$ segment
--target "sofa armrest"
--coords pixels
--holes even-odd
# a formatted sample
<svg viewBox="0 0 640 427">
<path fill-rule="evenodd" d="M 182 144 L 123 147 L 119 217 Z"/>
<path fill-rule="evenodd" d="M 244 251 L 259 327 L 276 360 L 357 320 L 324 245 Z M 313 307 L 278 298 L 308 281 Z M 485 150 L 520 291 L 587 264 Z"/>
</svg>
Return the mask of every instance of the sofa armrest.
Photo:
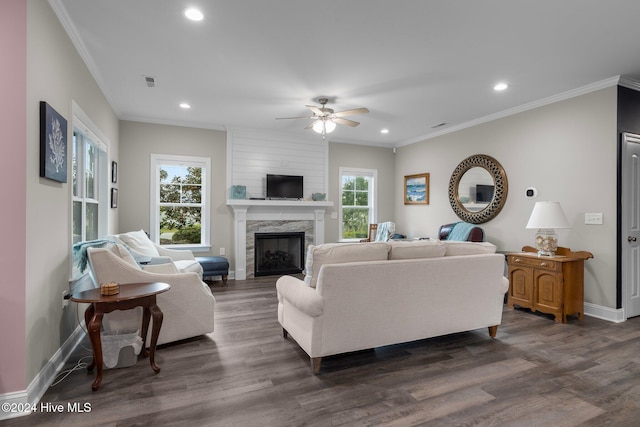
<svg viewBox="0 0 640 427">
<path fill-rule="evenodd" d="M 143 265 L 143 270 L 151 273 L 170 274 L 176 274 L 181 273 L 171 261 L 169 262 L 161 264 L 155 264 Z"/>
<path fill-rule="evenodd" d="M 317 317 L 323 314 L 324 309 L 323 304 L 323 298 L 317 294 L 316 290 L 310 287 L 300 280 L 291 276 L 283 276 L 278 279 L 276 284 L 279 302 L 286 300 L 294 306 L 306 314 L 312 317 Z"/>
<path fill-rule="evenodd" d="M 506 293 L 509 289 L 509 282 L 508 278 L 503 276 L 502 279 L 502 293 Z"/>
<path fill-rule="evenodd" d="M 180 260 L 195 260 L 195 256 L 193 254 L 190 250 L 184 250 L 168 249 L 158 245 L 154 244 L 160 256 L 166 256 L 170 258 L 175 261 Z"/>
</svg>

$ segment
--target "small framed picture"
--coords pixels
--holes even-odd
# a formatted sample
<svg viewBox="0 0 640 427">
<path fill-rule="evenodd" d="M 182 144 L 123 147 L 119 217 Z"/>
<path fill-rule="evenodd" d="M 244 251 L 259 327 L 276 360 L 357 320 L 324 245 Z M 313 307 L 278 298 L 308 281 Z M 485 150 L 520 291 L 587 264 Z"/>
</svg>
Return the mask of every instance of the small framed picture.
<svg viewBox="0 0 640 427">
<path fill-rule="evenodd" d="M 117 208 L 118 206 L 118 189 L 114 188 L 111 188 L 111 208 Z"/>
<path fill-rule="evenodd" d="M 411 175 L 404 177 L 404 205 L 415 204 L 429 204 L 429 173 L 425 173 L 421 174 Z"/>
<path fill-rule="evenodd" d="M 118 173 L 118 167 L 117 162 L 113 161 L 112 160 L 111 167 L 111 182 L 113 183 L 117 183 Z"/>
</svg>

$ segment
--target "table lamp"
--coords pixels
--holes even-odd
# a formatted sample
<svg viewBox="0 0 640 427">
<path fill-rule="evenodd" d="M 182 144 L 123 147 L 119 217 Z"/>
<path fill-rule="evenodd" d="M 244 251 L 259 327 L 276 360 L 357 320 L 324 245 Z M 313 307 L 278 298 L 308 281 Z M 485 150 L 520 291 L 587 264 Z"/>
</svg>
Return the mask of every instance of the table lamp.
<svg viewBox="0 0 640 427">
<path fill-rule="evenodd" d="M 538 251 L 538 256 L 554 256 L 558 245 L 557 235 L 553 229 L 560 228 L 571 228 L 568 220 L 563 211 L 559 202 L 546 201 L 544 202 L 536 202 L 526 227 L 528 229 L 537 229 L 535 246 Z"/>
</svg>

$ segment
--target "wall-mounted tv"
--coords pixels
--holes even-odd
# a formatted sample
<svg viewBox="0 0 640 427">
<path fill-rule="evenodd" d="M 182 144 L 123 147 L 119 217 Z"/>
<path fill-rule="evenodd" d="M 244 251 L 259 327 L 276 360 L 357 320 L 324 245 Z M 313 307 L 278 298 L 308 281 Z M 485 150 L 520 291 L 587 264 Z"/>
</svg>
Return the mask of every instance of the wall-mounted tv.
<svg viewBox="0 0 640 427">
<path fill-rule="evenodd" d="M 266 181 L 266 198 L 271 199 L 303 199 L 303 176 L 277 175 L 267 174 Z"/>
<path fill-rule="evenodd" d="M 489 203 L 493 200 L 494 192 L 494 185 L 490 185 L 476 184 L 476 203 Z"/>
</svg>

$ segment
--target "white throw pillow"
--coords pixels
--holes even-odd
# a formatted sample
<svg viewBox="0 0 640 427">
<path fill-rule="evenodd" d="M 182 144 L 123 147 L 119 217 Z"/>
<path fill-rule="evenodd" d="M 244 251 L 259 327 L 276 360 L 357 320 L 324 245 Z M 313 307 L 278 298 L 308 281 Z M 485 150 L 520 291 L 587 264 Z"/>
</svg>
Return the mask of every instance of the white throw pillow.
<svg viewBox="0 0 640 427">
<path fill-rule="evenodd" d="M 155 257 L 160 256 L 156 248 L 143 230 L 139 230 L 141 231 L 130 232 L 117 235 L 117 238 L 121 240 L 121 241 L 135 252 L 148 256 Z"/>
<path fill-rule="evenodd" d="M 446 256 L 466 255 L 483 254 L 488 254 L 495 253 L 497 248 L 494 244 L 487 242 L 474 242 L 454 241 L 450 241 L 442 241 L 446 248 Z"/>
<path fill-rule="evenodd" d="M 322 265 L 362 261 L 372 261 L 387 260 L 390 249 L 390 247 L 387 243 L 377 242 L 369 243 L 336 243 L 317 245 L 318 246 L 310 245 L 308 248 L 305 266 L 305 277 L 304 281 L 310 286 L 315 288 L 317 282 L 318 274 Z"/>
<path fill-rule="evenodd" d="M 416 241 L 389 241 L 388 244 L 392 247 L 388 258 L 392 260 L 403 259 L 413 259 L 426 258 L 441 257 L 445 255 L 446 247 L 444 243 L 439 241 L 421 240 Z"/>
</svg>

